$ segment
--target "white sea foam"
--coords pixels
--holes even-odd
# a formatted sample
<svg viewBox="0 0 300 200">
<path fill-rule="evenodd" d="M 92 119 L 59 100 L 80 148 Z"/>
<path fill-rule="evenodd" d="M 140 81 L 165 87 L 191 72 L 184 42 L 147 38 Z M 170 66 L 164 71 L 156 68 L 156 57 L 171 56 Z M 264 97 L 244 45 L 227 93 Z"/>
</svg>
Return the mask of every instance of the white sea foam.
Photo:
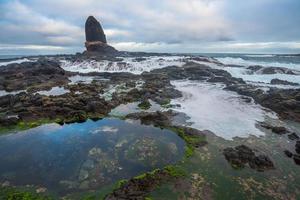
<svg viewBox="0 0 300 200">
<path fill-rule="evenodd" d="M 80 83 L 89 84 L 93 81 L 95 77 L 91 76 L 84 76 L 77 75 L 69 77 L 69 80 L 72 82 L 68 84 L 75 84 Z"/>
<path fill-rule="evenodd" d="M 15 63 L 18 64 L 25 62 L 31 62 L 33 61 L 26 58 L 22 58 L 24 59 L 20 59 L 4 62 L 0 62 L 0 66 L 5 66 L 6 65 Z"/>
<path fill-rule="evenodd" d="M 83 73 L 96 72 L 128 72 L 136 74 L 140 74 L 145 71 L 149 71 L 153 69 L 161 68 L 172 65 L 180 66 L 185 63 L 181 60 L 185 57 L 177 56 L 154 56 L 150 57 L 145 57 L 145 60 L 139 61 L 134 60 L 137 58 L 128 57 L 124 57 L 121 62 L 114 62 L 105 60 L 101 61 L 95 61 L 95 60 L 76 62 L 66 61 L 62 61 L 62 68 L 68 71 L 79 72 Z"/>
<path fill-rule="evenodd" d="M 228 72 L 234 77 L 238 78 L 242 78 L 242 79 L 250 84 L 256 85 L 260 85 L 261 83 L 265 84 L 265 88 L 266 87 L 276 87 L 284 89 L 295 89 L 300 87 L 300 86 L 294 86 L 270 85 L 266 85 L 266 84 L 270 84 L 271 80 L 276 78 L 278 79 L 300 84 L 300 77 L 299 75 L 281 74 L 280 73 L 276 74 L 252 74 L 251 71 L 245 68 L 249 65 L 245 65 L 244 67 L 237 67 L 225 66 L 219 65 L 215 63 L 203 62 L 196 62 L 198 63 L 207 65 L 211 67 L 212 68 L 224 70 Z M 235 63 L 235 65 L 242 65 L 242 63 Z M 239 60 L 244 60 L 241 58 L 236 58 Z M 224 64 L 229 64 L 229 62 L 225 62 Z"/>
<path fill-rule="evenodd" d="M 106 81 L 110 79 L 107 79 L 95 76 L 88 76 L 74 75 L 76 76 L 72 76 L 68 78 L 71 82 L 69 83 L 70 85 L 75 84 L 81 83 L 84 84 L 88 84 L 92 83 L 93 80 L 97 80 Z"/>
<path fill-rule="evenodd" d="M 223 57 L 221 58 L 216 58 L 218 61 L 226 65 L 239 65 L 249 67 L 247 66 L 260 65 L 266 67 L 281 67 L 288 68 L 294 70 L 300 70 L 300 64 L 290 63 L 271 62 L 256 61 L 250 60 L 246 60 L 241 58 L 227 57 Z"/>
<path fill-rule="evenodd" d="M 246 55 L 243 55 L 247 57 L 258 58 L 265 58 L 274 57 L 277 55 L 267 54 L 250 54 Z"/>
<path fill-rule="evenodd" d="M 245 67 L 235 67 L 225 66 L 216 62 L 212 59 L 207 58 L 211 62 L 193 60 L 193 58 L 181 56 L 153 56 L 151 57 L 145 57 L 145 60 L 137 62 L 135 57 L 124 57 L 122 62 L 113 62 L 105 60 L 101 61 L 93 61 L 95 60 L 76 62 L 62 61 L 62 66 L 65 70 L 70 71 L 85 73 L 92 72 L 130 72 L 136 74 L 141 74 L 142 72 L 173 65 L 180 66 L 184 64 L 186 60 L 190 58 L 191 61 L 207 65 L 211 67 L 228 71 L 232 76 L 237 78 L 241 78 L 248 83 L 257 85 L 261 83 L 265 84 L 269 84 L 271 80 L 275 78 L 295 83 L 300 83 L 300 76 L 289 75 L 285 74 L 250 74 L 246 67 L 250 65 L 264 64 L 266 63 L 259 63 L 252 61 L 248 61 L 241 58 L 219 58 L 217 59 L 225 64 L 231 64 L 242 65 Z M 279 86 L 278 87 L 285 89 L 295 88 L 295 86 Z M 264 66 L 275 66 L 271 63 L 268 63 Z M 299 65 L 295 64 L 292 64 L 295 68 Z M 283 68 L 283 63 L 279 65 Z M 272 87 L 277 87 L 276 85 L 272 85 Z"/>
<path fill-rule="evenodd" d="M 249 74 L 250 71 L 245 68 L 229 67 L 224 67 L 223 69 L 229 72 L 232 76 L 237 78 L 241 78 L 245 81 L 252 83 L 256 82 L 259 83 L 270 83 L 272 79 L 276 79 L 285 80 L 291 82 L 300 84 L 300 76 L 298 75 L 280 74 Z M 290 87 L 293 88 L 295 87 Z"/>
<path fill-rule="evenodd" d="M 35 92 L 42 95 L 51 96 L 57 96 L 62 95 L 66 93 L 70 92 L 70 90 L 68 90 L 63 87 L 57 87 L 59 86 L 51 88 L 51 90 L 46 91 L 48 90 L 46 90 Z"/>
<path fill-rule="evenodd" d="M 4 90 L 0 90 L 0 97 L 3 96 L 10 95 L 14 95 L 18 94 L 22 92 L 25 92 L 25 90 L 21 90 L 17 91 L 8 92 Z"/>
<path fill-rule="evenodd" d="M 219 84 L 212 84 L 200 82 L 182 81 L 173 81 L 172 84 L 176 86 L 177 89 L 183 92 L 183 97 L 178 99 L 172 100 L 172 104 L 179 104 L 182 106 L 174 110 L 186 113 L 191 118 L 189 122 L 193 122 L 192 127 L 202 130 L 206 129 L 212 131 L 217 135 L 226 139 L 231 139 L 234 137 L 247 137 L 250 135 L 260 136 L 265 134 L 263 132 L 256 128 L 257 121 L 263 121 L 267 117 L 277 118 L 273 113 L 267 111 L 257 104 L 244 102 L 239 95 L 234 92 L 222 90 L 223 86 Z"/>
</svg>

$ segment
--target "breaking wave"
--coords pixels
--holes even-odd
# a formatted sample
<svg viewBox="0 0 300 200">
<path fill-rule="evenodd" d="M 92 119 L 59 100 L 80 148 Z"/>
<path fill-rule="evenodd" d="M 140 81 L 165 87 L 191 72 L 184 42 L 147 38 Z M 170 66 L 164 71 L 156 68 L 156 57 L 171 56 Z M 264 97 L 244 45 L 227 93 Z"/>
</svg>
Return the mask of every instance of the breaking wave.
<svg viewBox="0 0 300 200">
<path fill-rule="evenodd" d="M 0 66 L 4 66 L 10 64 L 15 64 L 13 63 L 19 64 L 25 62 L 29 62 L 33 61 L 26 58 L 22 58 L 24 59 L 19 59 L 10 61 L 2 62 L 0 60 Z"/>
<path fill-rule="evenodd" d="M 294 70 L 300 70 L 300 64 L 291 63 L 275 62 L 258 61 L 250 60 L 246 60 L 242 58 L 234 57 L 219 57 L 221 58 L 216 58 L 218 61 L 226 65 L 238 65 L 247 67 L 249 66 L 258 65 L 266 67 L 281 67 L 288 68 Z"/>
<path fill-rule="evenodd" d="M 136 74 L 140 74 L 145 71 L 149 71 L 153 69 L 161 68 L 173 65 L 180 66 L 184 64 L 183 57 L 179 56 L 154 56 L 152 57 L 148 57 L 137 60 L 137 58 L 122 58 L 123 60 L 118 62 L 105 60 L 101 61 L 97 61 L 93 60 L 77 62 L 66 61 L 62 61 L 62 68 L 68 71 L 79 72 L 83 73 L 96 72 L 128 72 Z"/>
</svg>

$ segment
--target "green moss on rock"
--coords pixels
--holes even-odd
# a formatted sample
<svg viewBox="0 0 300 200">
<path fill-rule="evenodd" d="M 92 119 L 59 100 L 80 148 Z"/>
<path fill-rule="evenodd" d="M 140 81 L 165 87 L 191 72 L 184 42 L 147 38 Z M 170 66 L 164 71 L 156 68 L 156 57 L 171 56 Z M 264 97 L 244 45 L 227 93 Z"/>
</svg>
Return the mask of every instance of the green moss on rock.
<svg viewBox="0 0 300 200">
<path fill-rule="evenodd" d="M 23 190 L 9 187 L 1 187 L 0 190 L 0 199 L 7 200 L 52 200 L 53 198 L 40 194 L 35 193 L 30 191 Z"/>
<path fill-rule="evenodd" d="M 151 107 L 151 102 L 150 104 L 149 100 L 143 100 L 142 102 L 138 104 L 138 106 L 140 109 L 147 110 Z"/>
<path fill-rule="evenodd" d="M 165 167 L 164 170 L 165 171 L 171 176 L 174 177 L 182 177 L 186 176 L 186 173 L 184 169 L 176 165 L 169 165 Z"/>
</svg>

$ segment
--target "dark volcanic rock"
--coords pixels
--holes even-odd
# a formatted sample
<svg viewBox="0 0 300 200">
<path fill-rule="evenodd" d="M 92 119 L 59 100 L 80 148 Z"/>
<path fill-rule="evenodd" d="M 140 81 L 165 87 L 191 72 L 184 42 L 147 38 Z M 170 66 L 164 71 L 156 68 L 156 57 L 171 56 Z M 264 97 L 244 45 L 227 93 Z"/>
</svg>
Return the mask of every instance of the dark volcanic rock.
<svg viewBox="0 0 300 200">
<path fill-rule="evenodd" d="M 51 87 L 57 86 L 65 84 L 69 82 L 68 76 L 73 73 L 66 72 L 61 68 L 58 62 L 50 60 L 44 59 L 40 59 L 35 62 L 26 62 L 19 64 L 10 64 L 6 66 L 2 66 L 0 69 L 0 90 L 12 91 L 17 90 L 24 90 L 28 89 L 32 91 L 39 89 L 51 89 Z"/>
<path fill-rule="evenodd" d="M 292 133 L 288 135 L 288 138 L 291 140 L 298 140 L 299 138 L 299 137 L 296 133 Z"/>
<path fill-rule="evenodd" d="M 293 153 L 288 150 L 285 150 L 284 152 L 287 157 L 291 158 L 293 155 Z"/>
<path fill-rule="evenodd" d="M 295 146 L 295 150 L 299 155 L 300 153 L 300 141 L 297 141 Z"/>
<path fill-rule="evenodd" d="M 244 168 L 247 163 L 250 167 L 257 170 L 258 171 L 262 171 L 270 169 L 274 169 L 274 166 L 272 161 L 265 155 L 260 155 L 256 156 L 253 150 L 248 147 L 249 146 L 243 145 L 241 145 L 234 148 L 227 148 L 223 150 L 223 153 L 227 161 L 235 168 Z"/>
<path fill-rule="evenodd" d="M 297 165 L 300 165 L 300 155 L 294 155 L 293 157 L 294 161 Z"/>
<path fill-rule="evenodd" d="M 287 119 L 294 120 L 300 123 L 300 89 L 282 89 L 272 88 L 267 92 L 262 91 L 264 90 L 259 89 L 255 86 L 247 85 L 240 85 L 234 84 L 236 85 L 230 85 L 225 88 L 232 91 L 236 91 L 239 94 L 252 97 L 256 102 L 267 108 L 271 109 L 277 113 L 283 119 Z"/>
<path fill-rule="evenodd" d="M 232 77 L 229 73 L 223 70 L 215 69 L 212 68 L 206 65 L 196 63 L 192 62 L 187 62 L 186 64 L 181 67 L 173 66 L 169 66 L 164 68 L 152 70 L 151 73 L 164 74 L 167 76 L 172 80 L 188 79 L 191 80 L 207 80 L 210 82 L 219 82 L 223 83 L 227 85 L 236 84 L 244 84 L 245 82 L 241 79 L 236 78 Z"/>
<path fill-rule="evenodd" d="M 257 65 L 253 66 L 250 66 L 246 68 L 252 72 L 249 73 L 254 74 L 252 73 L 261 74 L 284 74 L 295 75 L 299 75 L 300 73 L 299 71 L 293 70 L 287 68 L 281 67 L 265 67 Z"/>
<path fill-rule="evenodd" d="M 150 192 L 156 188 L 159 185 L 173 178 L 173 177 L 169 175 L 170 174 L 163 170 L 158 170 L 153 174 L 147 173 L 144 178 L 133 178 L 124 184 L 119 188 L 115 190 L 104 198 L 106 200 L 144 200 Z"/>
<path fill-rule="evenodd" d="M 259 73 L 264 74 L 278 74 L 276 73 L 284 74 L 295 75 L 299 73 L 299 72 L 291 70 L 287 68 L 281 67 L 266 67 L 264 68 L 260 70 L 259 69 Z"/>
<path fill-rule="evenodd" d="M 118 51 L 113 47 L 104 43 L 96 41 L 97 42 L 86 42 L 85 45 L 88 51 L 83 54 L 90 56 L 98 56 L 99 52 L 101 54 L 109 54 L 113 56 L 114 55 L 118 54 Z"/>
<path fill-rule="evenodd" d="M 283 80 L 277 79 L 272 79 L 271 82 L 271 84 L 284 85 L 298 86 L 300 84 L 296 83 L 295 83 Z"/>
<path fill-rule="evenodd" d="M 89 16 L 85 24 L 85 28 L 86 40 L 85 44 L 87 51 L 85 54 L 87 54 L 90 52 L 95 52 L 103 54 L 111 54 L 113 55 L 118 53 L 118 51 L 116 49 L 109 45 L 107 43 L 106 37 L 101 25 L 93 16 Z"/>
<path fill-rule="evenodd" d="M 267 128 L 265 129 L 269 129 L 274 133 L 275 133 L 279 135 L 281 135 L 285 134 L 289 132 L 285 127 L 279 126 L 272 126 L 268 124 L 264 123 L 260 123 L 262 127 Z"/>
<path fill-rule="evenodd" d="M 88 42 L 92 42 L 99 41 L 107 44 L 106 37 L 103 30 L 101 25 L 93 16 L 89 16 L 86 21 L 85 26 L 86 41 Z"/>
<path fill-rule="evenodd" d="M 247 67 L 247 69 L 254 71 L 257 71 L 263 68 L 263 67 L 258 65 L 255 65 Z"/>
<path fill-rule="evenodd" d="M 281 134 L 279 135 L 283 134 L 286 134 L 288 132 L 285 127 L 273 127 L 271 128 L 272 132 L 273 132 L 277 134 Z"/>
<path fill-rule="evenodd" d="M 235 148 L 228 148 L 224 149 L 223 153 L 227 161 L 228 160 L 234 168 L 243 168 L 247 162 L 255 157 L 255 153 L 248 147 L 244 145 L 242 145 Z"/>
<path fill-rule="evenodd" d="M 249 162 L 249 165 L 250 167 L 259 171 L 265 171 L 263 170 L 273 169 L 274 167 L 273 163 L 270 159 L 270 158 L 265 155 L 259 155 L 254 158 L 254 159 Z"/>
<path fill-rule="evenodd" d="M 142 112 L 129 114 L 125 117 L 128 118 L 137 120 L 141 120 L 141 123 L 147 125 L 151 125 L 163 127 L 167 127 L 171 125 L 171 118 L 176 114 L 171 111 L 163 112 L 159 111 L 155 112 Z"/>
</svg>

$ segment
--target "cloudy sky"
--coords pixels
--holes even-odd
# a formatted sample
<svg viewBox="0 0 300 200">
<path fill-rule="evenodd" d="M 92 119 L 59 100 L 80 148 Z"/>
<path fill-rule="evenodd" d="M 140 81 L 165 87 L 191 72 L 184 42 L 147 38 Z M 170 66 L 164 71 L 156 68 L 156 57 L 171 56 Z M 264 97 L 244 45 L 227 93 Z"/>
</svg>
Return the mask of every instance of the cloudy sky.
<svg viewBox="0 0 300 200">
<path fill-rule="evenodd" d="M 84 51 L 84 24 L 87 16 L 92 15 L 99 19 L 106 33 L 108 42 L 120 50 L 138 51 L 203 53 L 209 52 L 274 53 L 300 53 L 300 0 L 253 0 L 249 1 L 235 0 L 125 0 L 47 0 L 0 0 L 0 54 L 29 54 L 72 53 Z"/>
</svg>

